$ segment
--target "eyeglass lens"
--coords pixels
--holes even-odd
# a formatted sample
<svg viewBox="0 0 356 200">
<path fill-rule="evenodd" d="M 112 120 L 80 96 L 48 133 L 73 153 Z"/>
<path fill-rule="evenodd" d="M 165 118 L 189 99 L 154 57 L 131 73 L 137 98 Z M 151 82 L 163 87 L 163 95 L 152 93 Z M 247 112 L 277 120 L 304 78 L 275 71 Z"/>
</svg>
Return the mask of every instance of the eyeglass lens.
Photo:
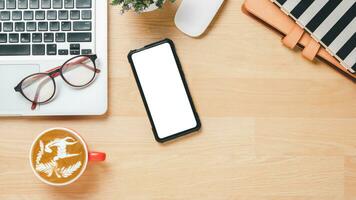
<svg viewBox="0 0 356 200">
<path fill-rule="evenodd" d="M 40 103 L 48 101 L 53 95 L 55 91 L 55 84 L 53 80 L 49 75 L 45 74 L 35 74 L 23 80 L 21 87 L 23 94 L 30 100 L 34 102 Z"/>
<path fill-rule="evenodd" d="M 79 56 L 68 61 L 64 64 L 62 70 L 63 78 L 71 85 L 77 87 L 82 87 L 90 83 L 94 78 L 96 73 L 96 69 L 95 65 L 89 57 L 85 56 Z"/>
</svg>

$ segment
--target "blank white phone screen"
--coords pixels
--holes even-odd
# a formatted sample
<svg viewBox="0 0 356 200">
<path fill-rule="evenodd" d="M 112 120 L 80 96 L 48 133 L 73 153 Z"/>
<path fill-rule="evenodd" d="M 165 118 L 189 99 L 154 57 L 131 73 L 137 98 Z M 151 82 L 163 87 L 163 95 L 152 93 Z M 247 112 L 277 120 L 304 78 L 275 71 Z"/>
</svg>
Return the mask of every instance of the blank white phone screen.
<svg viewBox="0 0 356 200">
<path fill-rule="evenodd" d="M 197 123 L 187 94 L 182 80 L 171 48 L 168 43 L 163 43 L 163 44 L 141 51 L 132 55 L 133 63 L 147 103 L 159 138 L 162 139 L 170 136 L 196 127 Z"/>
</svg>

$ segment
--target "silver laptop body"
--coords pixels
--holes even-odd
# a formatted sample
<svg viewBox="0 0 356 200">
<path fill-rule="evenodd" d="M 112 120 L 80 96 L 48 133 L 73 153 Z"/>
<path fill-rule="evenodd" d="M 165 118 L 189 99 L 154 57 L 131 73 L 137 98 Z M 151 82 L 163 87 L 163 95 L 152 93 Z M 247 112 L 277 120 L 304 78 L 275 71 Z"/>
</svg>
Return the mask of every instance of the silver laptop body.
<svg viewBox="0 0 356 200">
<path fill-rule="evenodd" d="M 0 90 L 0 116 L 47 116 L 70 115 L 103 115 L 107 110 L 107 82 L 108 78 L 107 53 L 107 1 L 97 0 L 0 0 Z M 57 88 L 54 99 L 47 104 L 39 105 L 35 110 L 31 110 L 31 102 L 27 100 L 19 93 L 14 91 L 14 87 L 25 77 L 31 74 L 45 71 L 61 65 L 67 60 L 79 54 L 96 54 L 98 58 L 96 64 L 101 71 L 91 85 L 85 88 L 77 89 L 68 85 L 59 77 L 55 78 Z"/>
</svg>

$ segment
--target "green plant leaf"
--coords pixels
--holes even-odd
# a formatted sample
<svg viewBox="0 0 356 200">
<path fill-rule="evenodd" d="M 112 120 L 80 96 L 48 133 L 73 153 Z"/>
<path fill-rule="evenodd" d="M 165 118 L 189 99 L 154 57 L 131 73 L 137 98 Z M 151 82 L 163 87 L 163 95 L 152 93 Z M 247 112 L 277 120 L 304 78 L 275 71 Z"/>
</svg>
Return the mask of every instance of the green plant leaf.
<svg viewBox="0 0 356 200">
<path fill-rule="evenodd" d="M 150 6 L 150 5 L 155 4 L 158 8 L 162 8 L 163 5 L 165 0 L 155 0 L 157 1 L 151 0 L 112 0 L 111 5 L 117 5 L 121 6 L 121 10 L 123 14 L 125 11 L 134 10 L 134 11 L 139 13 L 141 12 Z M 173 3 L 176 0 L 167 0 Z"/>
</svg>

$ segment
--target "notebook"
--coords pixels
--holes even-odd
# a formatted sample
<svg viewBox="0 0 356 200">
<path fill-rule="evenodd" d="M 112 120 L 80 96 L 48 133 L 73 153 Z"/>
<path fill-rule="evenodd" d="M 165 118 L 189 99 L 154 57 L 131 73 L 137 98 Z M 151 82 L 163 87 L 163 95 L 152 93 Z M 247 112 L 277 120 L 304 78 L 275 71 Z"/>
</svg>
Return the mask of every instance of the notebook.
<svg viewBox="0 0 356 200">
<path fill-rule="evenodd" d="M 348 70 L 355 74 L 356 70 L 356 0 L 277 0 L 270 0 L 274 3 L 279 6 L 281 10 L 294 19 L 298 25 L 309 33 L 316 40 Z"/>
</svg>

